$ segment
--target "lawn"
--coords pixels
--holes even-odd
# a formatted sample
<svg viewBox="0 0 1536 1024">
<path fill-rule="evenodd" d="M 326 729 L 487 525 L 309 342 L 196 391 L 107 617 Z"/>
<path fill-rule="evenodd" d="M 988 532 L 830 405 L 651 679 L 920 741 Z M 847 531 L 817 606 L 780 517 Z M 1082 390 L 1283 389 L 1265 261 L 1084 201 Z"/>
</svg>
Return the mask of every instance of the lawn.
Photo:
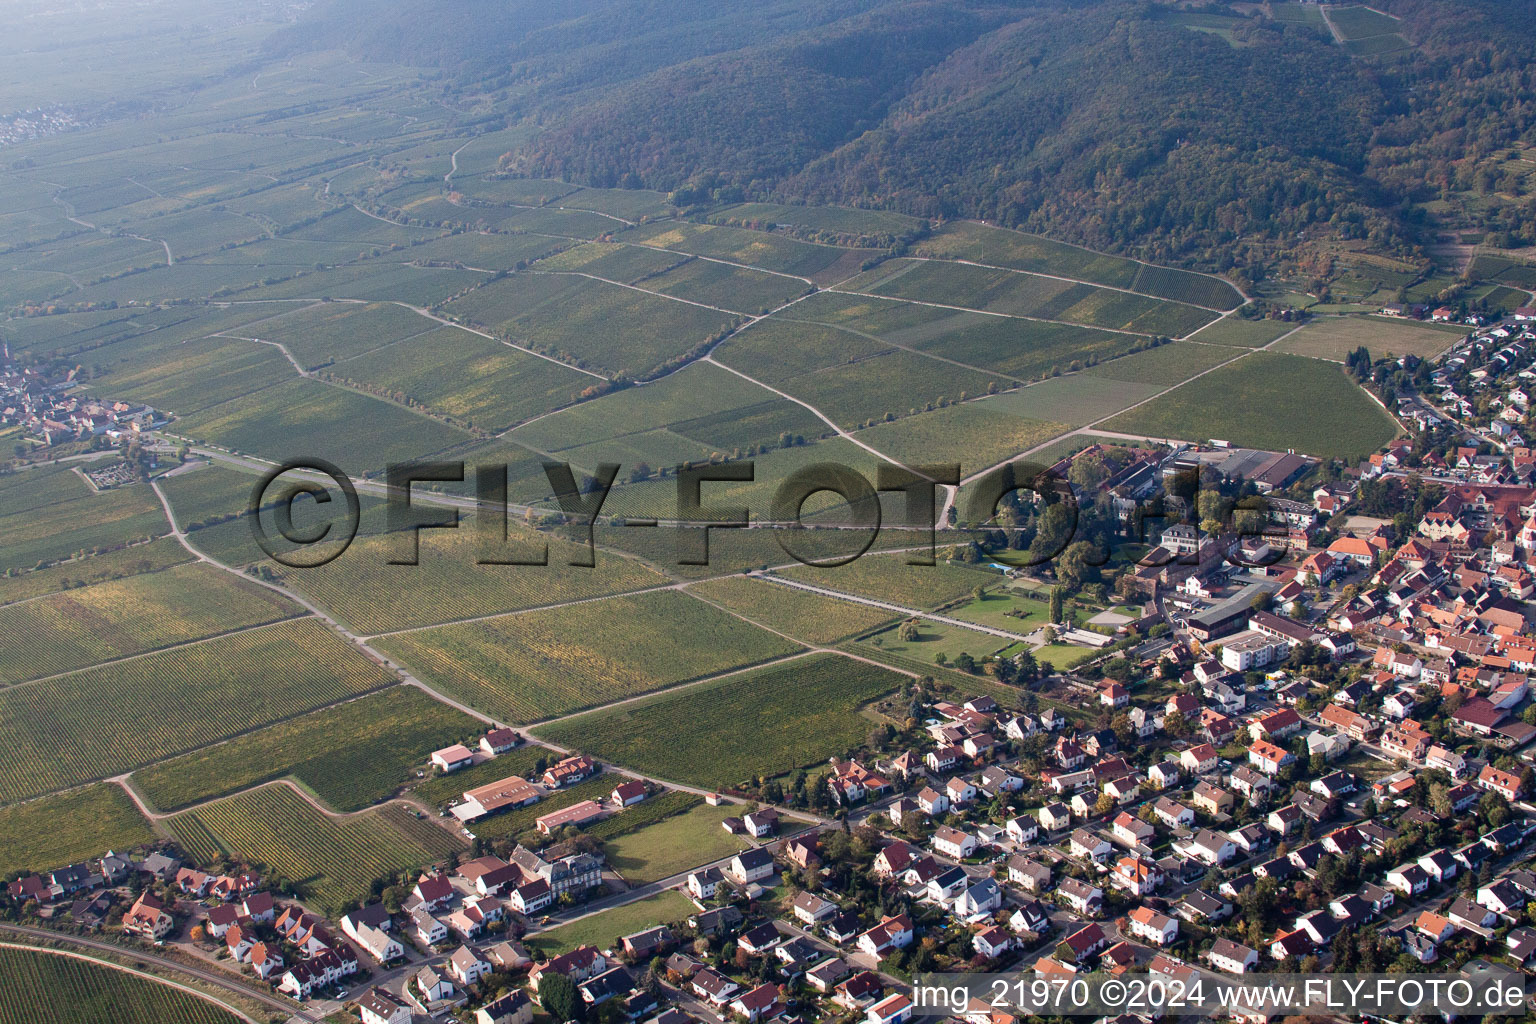
<svg viewBox="0 0 1536 1024">
<path fill-rule="evenodd" d="M 877 627 L 891 620 L 893 613 L 865 605 L 773 584 L 760 579 L 732 576 L 698 583 L 690 587 L 687 592 L 808 643 L 831 644 Z"/>
<path fill-rule="evenodd" d="M 119 658 L 302 614 L 302 608 L 270 589 L 201 563 L 171 567 L 162 571 L 99 583 L 0 608 L 0 683 L 12 683 L 52 675 Z"/>
<path fill-rule="evenodd" d="M 157 838 L 149 823 L 138 811 L 127 794 L 117 785 L 103 783 L 16 805 L 0 807 L 0 877 L 8 878 L 22 872 L 41 872 L 101 855 L 110 849 L 120 852 L 153 842 Z"/>
<path fill-rule="evenodd" d="M 832 654 L 824 653 L 608 710 L 601 710 L 538 731 L 550 740 L 662 778 L 709 787 L 734 785 L 759 776 L 770 776 L 818 763 L 862 743 L 874 721 L 860 712 L 860 706 L 899 687 L 905 678 L 894 672 Z"/>
<path fill-rule="evenodd" d="M 325 817 L 285 786 L 267 786 L 167 819 L 189 856 L 198 864 L 210 864 L 222 857 L 245 860 L 294 882 L 319 911 L 332 916 L 368 898 L 374 880 L 444 859 L 463 846 L 459 839 L 431 821 L 423 821 L 396 805 L 341 820 Z"/>
<path fill-rule="evenodd" d="M 679 890 L 667 890 L 653 896 L 594 914 L 568 924 L 529 936 L 524 943 L 532 951 L 549 957 L 590 943 L 604 949 L 621 948 L 621 938 L 657 925 L 682 923 L 697 910 Z"/>
<path fill-rule="evenodd" d="M 173 810 L 290 775 L 334 808 L 343 811 L 358 810 L 391 795 L 417 768 L 425 768 L 431 752 L 461 741 L 474 748 L 484 723 L 437 701 L 415 687 L 401 686 L 280 723 L 140 770 L 133 775 L 134 785 L 160 810 Z"/>
<path fill-rule="evenodd" d="M 1340 361 L 1358 347 L 1365 346 L 1374 358 L 1409 355 L 1432 360 L 1469 332 L 1466 328 L 1449 325 L 1434 325 L 1408 319 L 1366 315 L 1362 316 L 1320 318 L 1306 325 L 1277 345 L 1275 351 Z"/>
<path fill-rule="evenodd" d="M 1048 601 L 1033 599 L 1013 590 L 986 593 L 981 600 L 972 600 L 966 604 L 946 610 L 945 614 L 966 621 L 1026 634 L 1048 622 Z"/>
<path fill-rule="evenodd" d="M 9 753 L 0 769 L 0 801 L 16 800 L 124 772 L 387 685 L 395 678 L 312 618 L 269 625 L 230 636 L 0 691 L 0 747 Z"/>
<path fill-rule="evenodd" d="M 30 951 L 0 947 L 0 1024 L 97 1024 L 108 1021 L 118 1024 L 239 1024 L 241 1018 L 202 997 L 144 977 L 49 950 Z"/>
<path fill-rule="evenodd" d="M 1367 397 L 1337 366 L 1300 356 L 1258 353 L 1212 372 L 1104 424 L 1105 429 L 1156 437 L 1177 437 L 1195 440 L 1218 438 L 1242 446 L 1281 451 L 1293 448 L 1310 455 L 1357 460 L 1378 449 L 1399 432 L 1394 420 Z"/>
<path fill-rule="evenodd" d="M 531 722 L 791 654 L 798 645 L 677 591 L 658 591 L 389 636 L 378 642 L 385 651 L 455 697 L 509 722 Z"/>
<path fill-rule="evenodd" d="M 925 665 L 939 664 L 938 657 L 942 655 L 946 663 L 953 663 L 958 655 L 965 653 L 977 661 L 1010 645 L 1014 640 L 949 624 L 918 619 L 918 631 L 915 639 L 903 641 L 898 637 L 898 628 L 893 628 L 862 641 L 857 645 L 861 654 L 870 654 L 869 648 Z M 1023 636 L 1029 630 L 1019 630 Z"/>
<path fill-rule="evenodd" d="M 609 865 L 632 885 L 654 882 L 731 855 L 747 847 L 747 840 L 723 830 L 721 820 L 742 813 L 742 807 L 725 804 L 714 806 L 701 804 L 689 811 L 609 841 L 604 847 Z"/>
</svg>

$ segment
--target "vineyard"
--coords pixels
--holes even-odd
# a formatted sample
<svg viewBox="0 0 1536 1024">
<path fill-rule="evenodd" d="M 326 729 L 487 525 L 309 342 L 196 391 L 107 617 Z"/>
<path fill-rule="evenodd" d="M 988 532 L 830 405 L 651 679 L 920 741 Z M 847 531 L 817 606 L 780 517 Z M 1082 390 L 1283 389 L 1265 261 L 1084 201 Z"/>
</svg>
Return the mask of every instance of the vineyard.
<svg viewBox="0 0 1536 1024">
<path fill-rule="evenodd" d="M 423 821 L 397 805 L 339 820 L 324 816 L 285 786 L 267 786 L 167 819 L 189 856 L 203 865 L 224 857 L 255 863 L 293 882 L 308 899 L 330 916 L 367 897 L 374 880 L 443 859 L 461 846 L 454 836 L 430 821 Z"/>
<path fill-rule="evenodd" d="M 799 566 L 783 571 L 782 575 L 798 581 L 873 599 L 900 604 L 912 603 L 915 607 L 934 608 L 960 597 L 976 588 L 997 582 L 997 575 L 988 571 L 940 562 L 932 566 L 907 565 L 903 553 L 863 557 L 846 565 L 826 568 Z"/>
<path fill-rule="evenodd" d="M 46 950 L 27 951 L 8 946 L 0 948 L 0 1024 L 99 1024 L 106 1021 L 121 1024 L 238 1024 L 239 1018 L 205 999 L 137 975 Z"/>
<path fill-rule="evenodd" d="M 455 697 L 513 723 L 534 721 L 788 654 L 798 649 L 794 644 L 676 591 L 653 592 L 392 636 L 379 641 L 379 647 Z"/>
<path fill-rule="evenodd" d="M 61 563 L 49 568 L 25 572 L 15 576 L 0 578 L 0 606 L 72 588 L 127 576 L 153 572 L 190 561 L 193 557 L 172 538 L 166 537 L 144 544 L 135 545 L 111 552 Z"/>
<path fill-rule="evenodd" d="M 0 691 L 0 748 L 8 752 L 0 771 L 0 801 L 12 801 L 123 772 L 389 684 L 394 676 L 370 661 L 334 633 L 309 618 L 264 627 L 194 645 Z"/>
<path fill-rule="evenodd" d="M 53 675 L 94 664 L 245 627 L 268 623 L 300 613 L 300 608 L 276 592 L 207 565 L 191 564 L 62 592 L 0 610 L 0 684 Z"/>
<path fill-rule="evenodd" d="M 10 877 L 22 871 L 41 872 L 100 855 L 110 849 L 121 852 L 154 841 L 155 834 L 124 791 L 114 784 L 98 784 L 65 794 L 0 808 L 0 877 Z"/>
<path fill-rule="evenodd" d="M 285 570 L 284 579 L 359 631 L 383 632 L 662 585 L 667 578 L 635 562 L 598 552 L 596 568 L 573 568 L 567 563 L 579 553 L 571 542 L 509 523 L 509 550 L 531 557 L 548 544 L 548 566 L 475 564 L 481 551 L 473 518 L 466 516 L 456 530 L 423 531 L 420 540 L 420 565 L 388 565 L 388 559 L 401 551 L 406 538 L 400 535 L 359 539 L 343 556 L 320 568 Z"/>
<path fill-rule="evenodd" d="M 862 743 L 874 721 L 859 712 L 859 706 L 900 686 L 903 677 L 889 670 L 831 654 L 813 656 L 610 710 L 600 711 L 540 730 L 550 740 L 658 777 L 701 786 L 733 786 L 758 776 L 774 775 L 813 764 Z"/>
<path fill-rule="evenodd" d="M 809 643 L 832 644 L 857 634 L 871 630 L 891 620 L 894 614 L 873 607 L 776 585 L 740 576 L 731 576 L 695 584 L 688 588 L 688 593 L 723 606 L 730 610 Z"/>
<path fill-rule="evenodd" d="M 409 776 L 412 770 L 425 764 L 432 751 L 462 740 L 472 745 L 483 724 L 410 686 L 397 686 L 382 693 L 341 704 L 151 766 L 134 774 L 134 785 L 161 810 L 174 810 L 290 775 L 339 811 L 360 810 L 392 794 Z"/>
</svg>

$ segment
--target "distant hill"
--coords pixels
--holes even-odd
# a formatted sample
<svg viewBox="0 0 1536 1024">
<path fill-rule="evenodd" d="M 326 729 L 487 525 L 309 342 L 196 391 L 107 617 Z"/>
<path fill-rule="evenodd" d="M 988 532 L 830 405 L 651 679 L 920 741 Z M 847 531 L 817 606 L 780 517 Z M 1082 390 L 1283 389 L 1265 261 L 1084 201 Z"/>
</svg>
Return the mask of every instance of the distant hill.
<svg viewBox="0 0 1536 1024">
<path fill-rule="evenodd" d="M 1532 121 L 1524 66 L 1489 58 L 1502 47 L 1528 52 L 1510 5 L 1491 0 L 1399 0 L 1400 28 L 1371 60 L 1336 42 L 1315 13 L 1212 2 L 1195 9 L 1138 0 L 797 0 L 494 2 L 486 0 L 331 0 L 272 42 L 275 49 L 342 47 L 365 59 L 441 67 L 452 75 L 449 95 L 491 103 L 510 120 L 534 119 L 545 129 L 507 157 L 508 170 L 595 185 L 656 188 L 706 198 L 711 194 L 875 206 L 928 216 L 983 218 L 1110 250 L 1228 270 L 1273 259 L 1307 234 L 1368 239 L 1379 249 L 1408 253 L 1420 239 L 1412 204 L 1438 197 L 1423 164 L 1436 160 L 1452 176 L 1464 143 L 1445 145 L 1451 117 L 1476 113 L 1480 135 L 1496 146 L 1516 140 Z M 1503 213 L 1515 241 L 1536 229 L 1536 207 L 1523 219 L 1518 204 Z M 1447 111 L 1440 95 L 1471 105 Z M 1499 94 L 1517 102 L 1490 108 Z"/>
</svg>

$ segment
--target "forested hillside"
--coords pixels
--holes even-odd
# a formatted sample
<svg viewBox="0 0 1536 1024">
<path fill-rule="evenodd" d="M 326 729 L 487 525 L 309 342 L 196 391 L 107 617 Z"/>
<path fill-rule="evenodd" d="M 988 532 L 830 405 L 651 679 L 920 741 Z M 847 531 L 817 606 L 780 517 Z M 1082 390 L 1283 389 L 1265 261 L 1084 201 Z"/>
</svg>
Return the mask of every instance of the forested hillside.
<svg viewBox="0 0 1536 1024">
<path fill-rule="evenodd" d="M 1536 242 L 1536 207 L 1500 167 L 1497 150 L 1528 140 L 1536 115 L 1529 42 L 1517 3 L 1477 0 L 1397 0 L 1379 6 L 1401 20 L 1353 9 L 1398 31 L 1342 45 L 1316 7 L 1287 4 L 1177 4 L 1132 0 L 770 0 L 766 3 L 585 0 L 563 5 L 446 0 L 418 20 L 419 0 L 332 0 L 269 44 L 278 51 L 340 46 L 363 58 L 436 66 L 449 102 L 540 129 L 502 159 L 508 173 L 561 178 L 588 185 L 681 189 L 684 200 L 742 197 L 869 206 L 928 216 L 980 218 L 1110 250 L 1246 274 L 1305 238 L 1364 239 L 1377 251 L 1412 256 L 1429 234 L 1424 205 L 1439 200 L 1512 246 Z"/>
</svg>

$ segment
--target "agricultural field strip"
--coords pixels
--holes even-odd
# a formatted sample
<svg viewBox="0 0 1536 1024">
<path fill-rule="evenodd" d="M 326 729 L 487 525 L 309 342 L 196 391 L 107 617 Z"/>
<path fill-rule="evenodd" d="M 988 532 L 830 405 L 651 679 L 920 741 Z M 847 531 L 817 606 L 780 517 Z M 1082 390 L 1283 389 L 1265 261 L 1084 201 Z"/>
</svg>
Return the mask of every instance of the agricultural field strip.
<svg viewBox="0 0 1536 1024">
<path fill-rule="evenodd" d="M 775 317 L 779 320 L 794 323 L 804 323 L 846 332 L 884 346 L 888 346 L 920 356 L 970 371 L 997 376 L 1023 383 L 1026 379 L 999 371 L 976 366 L 873 335 L 842 324 L 834 324 L 801 320 L 791 317 Z"/>
<path fill-rule="evenodd" d="M 741 316 L 740 311 L 731 310 L 701 302 L 659 292 L 607 278 L 575 270 L 564 270 L 556 271 L 530 269 L 523 272 L 545 276 L 571 276 L 584 278 L 649 295 L 719 312 L 731 316 Z"/>
<path fill-rule="evenodd" d="M 0 692 L 7 692 L 55 680 L 82 672 L 118 665 L 226 639 L 245 633 L 313 617 L 311 611 L 301 611 L 277 620 L 234 628 L 191 640 L 177 642 L 119 657 L 105 660 L 43 676 L 20 680 L 8 685 L 0 686 Z M 48 597 L 58 595 L 42 595 Z"/>
<path fill-rule="evenodd" d="M 984 633 L 1015 642 L 1033 644 L 1026 635 L 998 628 L 852 594 L 770 574 L 752 573 L 752 576 L 784 586 L 887 611 L 906 618 L 920 618 L 971 631 Z"/>
<path fill-rule="evenodd" d="M 500 201 L 479 200 L 487 207 L 532 210 L 544 210 L 551 209 L 574 213 L 591 214 L 613 220 L 628 227 L 635 227 L 637 222 L 601 211 L 558 205 L 558 199 L 545 204 L 537 205 Z M 476 209 L 478 204 L 466 204 L 462 202 L 455 202 L 451 197 L 447 197 L 448 203 L 462 209 L 471 210 Z M 579 188 L 574 192 L 558 198 L 563 199 L 585 190 Z M 450 181 L 452 170 L 445 178 L 445 182 Z M 451 156 L 456 158 L 457 150 Z M 557 236 L 561 237 L 576 237 L 574 236 Z M 456 159 L 454 163 L 456 169 Z"/>
<path fill-rule="evenodd" d="M 465 625 L 497 619 L 510 618 L 537 612 L 543 612 L 576 606 L 670 590 L 679 590 L 689 584 L 674 582 L 619 593 L 607 594 L 506 611 L 501 611 L 369 634 L 358 634 L 358 640 L 367 641 L 443 628 L 447 626 Z"/>
<path fill-rule="evenodd" d="M 1158 392 L 1106 416 L 1054 438 L 994 466 L 988 467 L 962 480 L 961 487 L 974 482 L 1000 466 L 1015 462 L 1066 438 L 1087 433 L 1107 433 L 1101 430 L 1095 431 L 1096 425 L 1146 404 L 1213 371 L 1229 365 L 1256 352 L 1265 351 L 1302 328 L 1299 326 L 1264 345 L 1239 351 L 1237 355 L 1198 372 Z M 941 521 L 954 501 L 957 491 L 951 488 L 946 504 L 940 512 Z M 1108 436 L 1117 436 L 1111 432 Z"/>
<path fill-rule="evenodd" d="M 839 437 L 851 442 L 877 458 L 913 473 L 916 471 L 896 459 L 884 454 L 844 429 L 819 409 L 806 401 L 786 392 L 773 387 L 715 359 L 711 353 L 702 357 L 699 361 L 710 363 L 799 405 L 811 412 L 834 430 Z M 946 488 L 953 497 L 954 488 Z"/>
<path fill-rule="evenodd" d="M 1043 323 L 1049 323 L 1141 338 L 1147 338 L 1147 333 L 1069 321 L 980 309 L 971 307 L 851 290 L 838 285 L 824 290 L 840 294 L 905 303 L 933 308 L 950 310 L 1000 318 L 1022 320 Z M 953 261 L 933 260 L 940 263 Z"/>
<path fill-rule="evenodd" d="M 841 429 L 828 418 L 813 407 L 804 402 L 782 393 L 731 368 L 715 362 L 712 357 L 715 350 L 754 325 L 775 315 L 817 293 L 811 292 L 804 295 L 800 295 L 777 307 L 764 313 L 752 315 L 726 333 L 706 350 L 696 358 L 689 360 L 661 375 L 648 380 L 635 382 L 635 387 L 640 388 L 665 380 L 678 373 L 697 362 L 708 362 L 728 371 L 764 389 L 802 405 L 842 434 Z M 570 406 L 562 406 L 537 415 L 509 427 L 504 431 L 496 435 L 498 439 L 503 438 L 514 431 L 570 408 Z M 860 445 L 886 461 L 895 461 L 884 456 L 865 445 Z M 533 449 L 551 458 L 557 458 L 553 453 L 544 452 L 540 449 Z M 570 365 L 556 360 L 552 360 L 564 366 Z M 742 314 L 732 313 L 729 315 L 738 316 Z M 665 252 L 671 252 L 671 250 L 657 250 Z M 713 310 L 717 307 L 705 307 Z M 478 334 L 483 332 L 474 331 Z M 662 296 L 669 298 L 673 296 Z"/>
<path fill-rule="evenodd" d="M 256 1020 L 244 1012 L 206 991 L 123 964 L 73 951 L 25 944 L 0 941 L 0 948 L 24 951 L 35 954 L 60 957 L 82 962 L 101 968 L 115 971 L 186 994 L 208 1003 L 248 1024 L 259 1024 Z M 232 990 L 249 995 L 242 988 L 228 987 Z"/>
<path fill-rule="evenodd" d="M 1149 298 L 1162 302 L 1173 302 L 1224 315 L 1228 310 L 1210 307 L 1188 300 L 1172 300 L 1167 297 L 1087 280 L 1052 274 L 1039 271 L 1025 271 L 1018 268 L 1001 266 L 960 258 L 946 258 L 927 256 L 907 256 L 902 258 L 920 262 L 953 263 L 985 269 L 1006 272 L 1028 277 L 1044 278 L 1066 283 L 1086 285 L 1096 288 Z M 1154 267 L 1157 265 L 1141 263 L 1142 266 Z"/>
</svg>

